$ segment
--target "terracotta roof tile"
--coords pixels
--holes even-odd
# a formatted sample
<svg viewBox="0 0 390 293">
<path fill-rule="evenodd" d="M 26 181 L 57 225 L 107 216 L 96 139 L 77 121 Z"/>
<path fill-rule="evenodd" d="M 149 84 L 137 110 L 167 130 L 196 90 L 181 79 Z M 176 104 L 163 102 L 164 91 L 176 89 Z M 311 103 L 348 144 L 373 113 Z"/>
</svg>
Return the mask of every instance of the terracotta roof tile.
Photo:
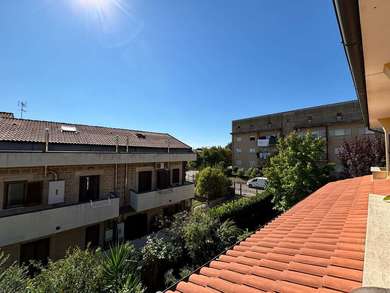
<svg viewBox="0 0 390 293">
<path fill-rule="evenodd" d="M 390 184 L 386 184 L 382 181 L 372 181 L 370 176 L 366 176 L 329 183 L 321 188 L 286 212 L 266 225 L 263 229 L 257 231 L 218 259 L 210 263 L 209 267 L 203 267 L 198 274 L 192 274 L 187 283 L 181 282 L 175 289 L 182 293 L 195 292 L 202 292 L 198 288 L 212 289 L 218 292 L 265 292 L 302 293 L 309 292 L 324 293 L 349 292 L 355 288 L 361 287 L 364 258 L 364 251 L 368 205 L 368 193 L 390 193 Z M 186 287 L 182 284 L 191 284 L 197 287 Z"/>
<path fill-rule="evenodd" d="M 10 118 L 0 118 L 0 141 L 27 142 L 45 143 L 45 129 L 49 129 L 49 143 L 56 143 L 66 144 L 89 145 L 116 146 L 116 136 L 120 146 L 126 146 L 128 138 L 129 142 L 129 146 L 138 147 L 148 147 L 167 148 L 169 143 L 169 148 L 190 148 L 189 146 L 166 133 L 160 133 L 114 128 L 65 123 L 57 122 L 34 120 Z M 62 126 L 71 126 L 76 128 L 77 132 L 67 131 L 63 131 Z M 138 134 L 144 135 L 143 139 L 136 134 Z"/>
</svg>

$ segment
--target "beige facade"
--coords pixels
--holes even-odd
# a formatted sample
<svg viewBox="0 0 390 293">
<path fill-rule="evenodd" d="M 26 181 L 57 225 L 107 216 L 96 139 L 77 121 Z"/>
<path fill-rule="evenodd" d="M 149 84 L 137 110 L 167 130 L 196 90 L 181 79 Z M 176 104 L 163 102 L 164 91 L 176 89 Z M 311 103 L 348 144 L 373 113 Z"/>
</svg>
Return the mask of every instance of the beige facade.
<svg viewBox="0 0 390 293">
<path fill-rule="evenodd" d="M 139 174 L 143 171 L 151 171 L 151 193 L 158 191 L 157 178 L 157 172 L 162 168 L 169 170 L 170 186 L 166 189 L 163 203 L 159 201 L 153 202 L 152 206 L 139 210 L 145 215 L 144 234 L 148 231 L 155 215 L 163 214 L 165 207 L 179 204 L 183 208 L 182 202 L 187 200 L 193 196 L 193 186 L 185 184 L 186 192 L 180 189 L 184 183 L 185 176 L 183 175 L 185 163 L 182 160 L 162 163 L 114 164 L 109 165 L 105 164 L 68 166 L 30 167 L 0 168 L 0 226 L 2 232 L 0 236 L 0 248 L 11 255 L 10 261 L 15 260 L 20 260 L 21 245 L 44 238 L 49 238 L 49 247 L 48 256 L 53 259 L 61 258 L 70 246 L 79 246 L 83 248 L 86 246 L 86 230 L 88 225 L 99 225 L 99 245 L 104 245 L 117 237 L 114 225 L 122 223 L 131 235 L 131 229 L 139 229 L 139 222 L 126 221 L 127 218 L 136 215 L 138 211 L 131 206 L 132 196 L 142 200 L 149 193 L 139 193 Z M 40 182 L 41 189 L 39 203 L 28 206 L 7 207 L 7 187 L 14 182 Z M 81 176 L 99 176 L 98 198 L 92 202 L 81 202 L 80 195 Z M 61 182 L 64 181 L 63 202 L 50 204 L 50 182 Z M 124 240 L 127 231 L 123 231 L 118 240 Z M 176 178 L 172 173 L 176 171 Z"/>
<path fill-rule="evenodd" d="M 268 158 L 275 150 L 275 143 L 279 137 L 285 136 L 291 132 L 305 133 L 307 131 L 311 131 L 314 136 L 323 138 L 326 142 L 326 160 L 336 163 L 336 171 L 341 171 L 341 166 L 337 157 L 338 152 L 340 147 L 345 140 L 350 140 L 357 136 L 363 136 L 373 134 L 364 125 L 360 108 L 358 101 L 350 101 L 339 103 L 326 105 L 267 115 L 237 120 L 232 121 L 232 139 L 233 165 L 244 169 L 252 167 L 262 167 Z"/>
<path fill-rule="evenodd" d="M 15 261 L 24 262 L 32 259 L 44 261 L 63 257 L 68 249 L 73 246 L 84 248 L 88 245 L 92 247 L 101 246 L 105 247 L 116 241 L 129 241 L 145 236 L 152 228 L 156 216 L 165 215 L 189 207 L 189 200 L 194 196 L 194 186 L 185 182 L 185 167 L 187 162 L 197 159 L 190 147 L 169 134 L 36 120 L 16 119 L 13 114 L 0 112 L 0 250 L 10 254 L 9 262 Z"/>
</svg>

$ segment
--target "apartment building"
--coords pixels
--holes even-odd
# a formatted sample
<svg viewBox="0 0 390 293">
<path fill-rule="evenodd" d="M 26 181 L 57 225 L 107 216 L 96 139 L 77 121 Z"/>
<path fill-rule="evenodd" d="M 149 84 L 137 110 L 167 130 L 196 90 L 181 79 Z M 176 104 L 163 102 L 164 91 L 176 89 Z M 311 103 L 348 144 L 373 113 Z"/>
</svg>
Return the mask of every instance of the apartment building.
<svg viewBox="0 0 390 293">
<path fill-rule="evenodd" d="M 185 181 L 185 169 L 187 162 L 195 159 L 195 155 L 189 146 L 168 134 L 65 123 L 20 119 L 14 118 L 13 114 L 2 112 L 0 119 L 0 249 L 11 255 L 10 261 L 16 260 L 22 262 L 30 259 L 45 260 L 62 258 L 69 247 L 76 245 L 83 248 L 89 243 L 92 247 L 109 245 L 112 241 L 131 240 L 141 237 L 150 231 L 154 217 L 158 215 L 167 215 L 188 207 L 194 194 L 194 185 Z"/>
<path fill-rule="evenodd" d="M 364 125 L 361 111 L 358 100 L 344 102 L 325 105 L 260 116 L 237 120 L 232 121 L 232 137 L 233 165 L 242 168 L 261 167 L 265 164 L 266 160 L 275 150 L 275 146 L 278 138 L 284 136 L 294 131 L 302 134 L 310 130 L 314 136 L 323 138 L 326 142 L 325 158 L 327 161 L 336 163 L 336 171 L 341 171 L 342 167 L 339 162 L 337 155 L 343 142 L 357 136 L 362 136 L 369 135 L 373 133 Z"/>
</svg>

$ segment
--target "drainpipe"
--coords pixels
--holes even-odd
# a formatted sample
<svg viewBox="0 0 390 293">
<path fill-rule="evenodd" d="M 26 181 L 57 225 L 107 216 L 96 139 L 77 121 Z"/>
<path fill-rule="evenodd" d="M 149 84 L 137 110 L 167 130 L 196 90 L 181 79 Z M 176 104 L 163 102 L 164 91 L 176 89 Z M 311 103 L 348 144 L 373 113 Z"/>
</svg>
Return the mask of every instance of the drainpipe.
<svg viewBox="0 0 390 293">
<path fill-rule="evenodd" d="M 45 131 L 45 152 L 48 152 L 49 140 L 49 128 L 46 128 Z"/>
<path fill-rule="evenodd" d="M 390 164 L 389 149 L 389 138 L 390 122 L 390 118 L 385 118 L 381 119 L 378 119 L 378 120 L 382 126 L 384 132 L 385 138 L 385 147 L 386 165 L 386 176 L 388 179 L 389 175 Z"/>
<path fill-rule="evenodd" d="M 129 165 L 125 164 L 125 188 L 124 193 L 124 197 L 125 199 L 127 195 L 128 185 L 128 166 Z"/>
<path fill-rule="evenodd" d="M 384 126 L 383 129 L 385 137 L 385 149 L 386 167 L 386 176 L 388 179 L 389 175 L 390 162 L 389 151 L 389 134 L 386 128 Z"/>
<path fill-rule="evenodd" d="M 115 173 L 114 177 L 115 175 L 114 182 L 115 182 L 114 191 L 117 192 L 117 184 L 118 170 L 118 164 L 115 164 Z"/>
</svg>

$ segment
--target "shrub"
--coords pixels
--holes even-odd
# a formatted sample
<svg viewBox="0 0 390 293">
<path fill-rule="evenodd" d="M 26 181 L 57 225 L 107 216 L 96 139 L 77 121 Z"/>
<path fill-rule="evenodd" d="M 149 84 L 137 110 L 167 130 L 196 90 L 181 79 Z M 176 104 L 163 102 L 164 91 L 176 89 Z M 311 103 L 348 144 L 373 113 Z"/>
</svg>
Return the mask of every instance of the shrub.
<svg viewBox="0 0 390 293">
<path fill-rule="evenodd" d="M 28 281 L 27 272 L 27 268 L 23 266 L 20 266 L 14 263 L 8 266 L 7 267 L 7 263 L 9 256 L 6 256 L 4 252 L 0 251 L 0 291 L 4 293 L 18 293 L 27 292 Z"/>
<path fill-rule="evenodd" d="M 196 186 L 195 191 L 197 195 L 204 196 L 211 200 L 227 195 L 228 188 L 231 184 L 230 180 L 229 180 L 219 168 L 207 167 L 198 173 L 196 182 Z"/>
<path fill-rule="evenodd" d="M 185 248 L 192 261 L 191 264 L 202 264 L 207 261 L 227 247 L 236 242 L 238 238 L 241 234 L 241 230 L 237 228 L 231 220 L 221 224 L 219 219 L 212 216 L 208 213 L 203 212 L 199 212 L 191 215 L 188 220 L 183 226 L 183 236 L 185 244 Z"/>
<path fill-rule="evenodd" d="M 220 219 L 220 221 L 224 221 L 228 219 L 232 219 L 237 225 L 239 227 L 243 229 L 256 229 L 258 225 L 263 224 L 277 215 L 277 212 L 273 210 L 273 206 L 271 202 L 271 197 L 268 192 L 263 192 L 251 197 L 243 197 L 226 202 L 218 206 L 212 208 L 207 211 L 212 216 Z"/>
<path fill-rule="evenodd" d="M 265 175 L 268 179 L 267 189 L 273 196 L 274 207 L 279 211 L 285 211 L 324 184 L 329 181 L 329 175 L 331 170 L 330 166 L 320 162 L 323 160 L 325 152 L 325 142 L 323 139 L 315 138 L 309 133 L 301 137 L 296 133 L 292 133 L 285 138 L 279 138 L 277 145 L 277 153 L 270 159 L 270 163 L 263 170 Z"/>
<path fill-rule="evenodd" d="M 167 269 L 174 266 L 178 259 L 182 256 L 181 247 L 174 242 L 160 236 L 155 235 L 153 236 L 148 236 L 146 244 L 142 250 L 142 278 L 143 282 L 147 285 L 148 289 L 152 291 L 156 291 L 160 288 L 164 286 L 164 274 Z"/>
<path fill-rule="evenodd" d="M 238 168 L 236 172 L 236 176 L 242 178 L 245 176 L 245 170 L 242 168 Z"/>
<path fill-rule="evenodd" d="M 101 253 L 99 251 L 95 253 L 88 249 L 86 250 L 82 250 L 78 248 L 68 250 L 65 258 L 57 261 L 49 261 L 47 268 L 41 268 L 41 271 L 32 281 L 33 292 L 65 292 L 69 293 L 86 292 L 99 292 L 102 285 Z"/>
<path fill-rule="evenodd" d="M 248 168 L 245 172 L 245 177 L 249 179 L 256 177 L 260 175 L 260 170 L 258 168 L 252 167 L 250 168 Z"/>
</svg>

